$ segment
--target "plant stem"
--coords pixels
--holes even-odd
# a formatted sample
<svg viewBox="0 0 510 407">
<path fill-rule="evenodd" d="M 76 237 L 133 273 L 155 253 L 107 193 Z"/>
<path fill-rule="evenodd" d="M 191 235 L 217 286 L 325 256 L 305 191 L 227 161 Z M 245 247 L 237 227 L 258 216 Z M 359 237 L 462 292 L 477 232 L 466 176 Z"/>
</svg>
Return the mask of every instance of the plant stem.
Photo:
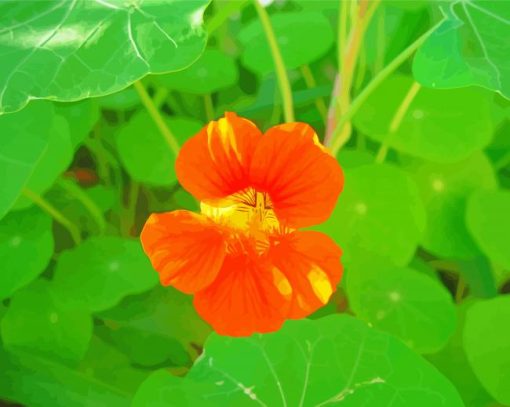
<svg viewBox="0 0 510 407">
<path fill-rule="evenodd" d="M 400 126 L 404 117 L 408 110 L 412 102 L 420 90 L 421 86 L 418 82 L 414 81 L 412 84 L 395 113 L 389 127 L 389 132 L 387 138 L 383 142 L 380 147 L 376 156 L 375 162 L 380 163 L 384 162 L 389 148 L 389 144 L 393 137 L 393 136 Z"/>
<path fill-rule="evenodd" d="M 140 188 L 140 184 L 135 181 L 131 181 L 129 192 L 127 205 L 126 212 L 124 227 L 124 234 L 130 236 L 132 228 L 136 220 L 136 212 L 139 194 Z"/>
<path fill-rule="evenodd" d="M 134 86 L 138 93 L 142 102 L 153 120 L 157 126 L 168 145 L 177 157 L 180 148 L 178 143 L 175 137 L 166 124 L 164 119 L 147 92 L 144 86 L 140 81 L 135 81 Z"/>
<path fill-rule="evenodd" d="M 339 119 L 333 132 L 332 137 L 332 145 L 331 149 L 333 154 L 336 155 L 343 145 L 348 141 L 348 137 L 341 137 L 342 133 L 344 127 L 349 124 L 351 119 L 375 89 L 411 55 L 415 52 L 418 47 L 432 34 L 443 21 L 441 21 L 423 34 L 403 51 L 372 79 L 372 80 L 354 100 L 351 104 L 348 110 L 345 111 Z"/>
<path fill-rule="evenodd" d="M 46 200 L 42 196 L 27 188 L 23 188 L 22 193 L 25 196 L 33 202 L 52 217 L 56 221 L 66 228 L 70 234 L 75 244 L 79 245 L 81 241 L 81 236 L 79 228 L 74 224 L 57 209 Z"/>
<path fill-rule="evenodd" d="M 294 117 L 293 102 L 290 84 L 287 73 L 281 53 L 277 43 L 275 35 L 267 12 L 263 6 L 256 0 L 254 0 L 253 3 L 256 9 L 267 39 L 275 66 L 277 78 L 282 98 L 284 112 L 284 116 L 286 123 L 295 121 Z"/>
<path fill-rule="evenodd" d="M 212 98 L 210 93 L 208 93 L 203 95 L 205 111 L 206 117 L 208 121 L 211 121 L 215 119 L 214 110 Z"/>
<path fill-rule="evenodd" d="M 312 89 L 316 87 L 317 85 L 316 81 L 310 68 L 307 64 L 300 67 L 301 73 L 308 88 Z M 322 97 L 317 97 L 315 100 L 315 104 L 320 114 L 323 121 L 326 121 L 327 117 L 328 111 L 326 104 Z"/>
<path fill-rule="evenodd" d="M 464 278 L 460 275 L 459 274 L 455 295 L 455 299 L 456 303 L 460 303 L 462 300 L 463 299 L 466 287 L 466 284 Z"/>
<path fill-rule="evenodd" d="M 226 22 L 231 15 L 235 12 L 239 12 L 248 4 L 249 4 L 248 0 L 241 0 L 239 1 L 232 1 L 218 7 L 217 12 L 210 18 L 206 24 L 206 28 L 209 36 Z"/>
<path fill-rule="evenodd" d="M 348 4 L 350 3 L 346 0 L 340 0 L 339 12 L 338 19 L 338 38 L 337 55 L 338 71 L 340 72 L 342 69 L 342 60 L 343 62 L 342 54 L 345 49 L 345 47 L 347 36 L 347 17 L 349 13 Z"/>
<path fill-rule="evenodd" d="M 63 189 L 70 195 L 78 200 L 87 210 L 93 218 L 99 228 L 100 235 L 104 233 L 106 226 L 106 222 L 100 209 L 90 197 L 75 183 L 71 181 L 63 179 L 58 180 L 58 185 Z"/>
</svg>

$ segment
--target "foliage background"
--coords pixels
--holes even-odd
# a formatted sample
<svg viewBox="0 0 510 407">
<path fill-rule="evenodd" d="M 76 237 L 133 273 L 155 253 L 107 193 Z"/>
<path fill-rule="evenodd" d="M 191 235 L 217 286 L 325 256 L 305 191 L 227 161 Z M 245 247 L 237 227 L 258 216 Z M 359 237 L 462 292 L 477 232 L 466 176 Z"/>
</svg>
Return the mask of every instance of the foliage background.
<svg viewBox="0 0 510 407">
<path fill-rule="evenodd" d="M 266 8 L 285 67 L 273 57 L 257 8 L 249 1 L 96 1 L 3 2 L 0 6 L 0 347 L 0 400 L 31 406 L 214 405 L 321 406 L 325 405 L 486 406 L 510 405 L 510 101 L 510 2 L 498 1 L 277 1 Z M 346 173 L 345 189 L 330 220 L 316 228 L 330 234 L 344 250 L 345 276 L 331 302 L 307 320 L 288 322 L 280 332 L 243 339 L 220 338 L 195 314 L 190 298 L 170 288 L 161 288 L 137 238 L 148 213 L 183 208 L 196 211 L 197 203 L 179 186 L 172 166 L 180 144 L 227 109 L 254 120 L 263 130 L 288 118 L 290 113 L 313 126 L 337 156 Z M 277 74 L 288 73 L 292 100 Z M 359 49 L 354 53 L 351 39 L 359 39 Z"/>
</svg>

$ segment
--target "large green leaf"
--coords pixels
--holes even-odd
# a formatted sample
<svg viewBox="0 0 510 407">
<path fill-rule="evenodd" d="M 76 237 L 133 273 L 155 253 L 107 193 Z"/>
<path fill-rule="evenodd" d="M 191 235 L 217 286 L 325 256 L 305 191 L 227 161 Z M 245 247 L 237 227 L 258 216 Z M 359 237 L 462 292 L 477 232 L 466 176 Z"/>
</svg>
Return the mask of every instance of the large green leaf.
<svg viewBox="0 0 510 407">
<path fill-rule="evenodd" d="M 176 156 L 146 111 L 140 111 L 123 126 L 117 135 L 116 142 L 121 161 L 127 171 L 134 180 L 157 186 L 173 185 L 177 180 L 174 168 Z M 167 125 L 180 143 L 184 143 L 187 139 L 199 131 L 202 126 L 201 122 L 188 118 L 174 117 L 166 120 Z"/>
<path fill-rule="evenodd" d="M 412 78 L 400 75 L 394 75 L 386 80 L 373 92 L 354 117 L 354 125 L 363 133 L 380 142 L 385 142 L 391 147 L 401 152 L 438 162 L 454 162 L 467 158 L 476 151 L 490 143 L 493 130 L 490 104 L 491 92 L 477 88 L 469 88 L 446 90 L 420 89 L 402 119 L 400 126 L 391 134 L 389 130 L 391 121 L 413 82 Z"/>
<path fill-rule="evenodd" d="M 412 175 L 418 184 L 427 212 L 427 225 L 422 244 L 427 250 L 438 256 L 450 258 L 469 258 L 476 257 L 480 253 L 476 244 L 473 240 L 466 227 L 465 216 L 467 200 L 470 194 L 479 189 L 495 189 L 497 185 L 495 174 L 490 162 L 484 154 L 478 153 L 466 160 L 453 164 L 442 164 L 424 163 L 412 166 Z"/>
<path fill-rule="evenodd" d="M 68 308 L 60 299 L 51 283 L 43 279 L 39 279 L 15 294 L 5 315 L 1 322 L 2 339 L 7 349 L 24 351 L 61 361 L 73 363 L 79 361 L 84 355 L 89 343 L 92 333 L 92 321 L 90 315 L 84 311 Z"/>
<path fill-rule="evenodd" d="M 510 253 L 508 241 L 510 243 L 510 191 L 502 190 L 496 191 L 481 191 L 472 195 L 468 202 L 467 213 L 467 222 L 469 229 L 475 240 L 486 255 L 494 262 L 510 270 Z"/>
<path fill-rule="evenodd" d="M 33 102 L 30 107 L 16 114 L 0 117 L 0 206 L 0 218 L 2 218 L 13 205 L 32 174 L 37 164 L 47 147 L 54 118 L 54 113 L 52 104 L 48 102 Z"/>
<path fill-rule="evenodd" d="M 351 308 L 360 318 L 369 322 L 376 327 L 391 333 L 398 337 L 410 347 L 420 353 L 432 353 L 441 349 L 446 343 L 455 330 L 456 322 L 455 308 L 450 293 L 437 281 L 410 268 L 398 268 L 378 262 L 349 269 L 347 292 Z"/>
<path fill-rule="evenodd" d="M 302 65 L 307 64 L 323 56 L 333 44 L 334 35 L 329 21 L 324 15 L 314 12 L 301 13 L 296 12 L 272 15 L 270 19 L 286 68 L 297 68 Z M 239 34 L 239 39 L 244 47 L 243 53 L 241 58 L 244 65 L 258 73 L 263 74 L 274 72 L 275 68 L 266 36 L 258 18 L 244 26 Z"/>
<path fill-rule="evenodd" d="M 325 223 L 315 228 L 327 233 L 336 240 L 346 253 L 355 249 L 359 248 L 388 258 L 398 265 L 406 265 L 413 256 L 425 227 L 425 212 L 416 186 L 405 172 L 395 167 L 385 164 L 383 165 L 362 165 L 345 171 L 345 188 L 330 219 Z"/>
<path fill-rule="evenodd" d="M 46 98 L 62 101 L 70 101 L 117 92 L 148 73 L 159 73 L 179 70 L 190 64 L 198 57 L 205 45 L 206 36 L 202 26 L 202 14 L 210 0 L 177 1 L 157 0 L 142 2 L 123 2 L 115 0 L 75 0 L 65 1 L 52 0 L 48 1 L 3 1 L 0 6 L 0 58 L 2 62 L 0 69 L 0 114 L 19 110 L 32 98 Z"/>
<path fill-rule="evenodd" d="M 438 88 L 453 88 L 461 86 L 478 85 L 498 91 L 510 99 L 510 61 L 507 57 L 510 53 L 510 9 L 506 1 L 490 0 L 457 0 L 441 7 L 445 18 L 443 22 L 419 49 L 414 60 L 413 68 L 414 74 L 418 81 L 426 86 Z"/>
<path fill-rule="evenodd" d="M 178 379 L 162 371 L 155 373 L 143 384 L 136 395 L 133 403 L 134 407 L 151 405 L 228 406 L 256 405 L 265 406 L 322 406 L 340 403 L 346 406 L 375 405 L 379 407 L 396 405 L 417 407 L 424 406 L 463 406 L 462 401 L 453 386 L 430 365 L 394 338 L 370 328 L 360 321 L 346 315 L 333 315 L 317 320 L 288 321 L 279 332 L 245 338 L 231 338 L 212 335 L 206 344 L 204 353 L 184 379 Z"/>
<path fill-rule="evenodd" d="M 50 260 L 53 253 L 54 244 L 52 232 L 52 223 L 51 218 L 35 207 L 24 211 L 16 212 L 10 214 L 0 221 L 0 257 L 1 261 L 0 284 L 0 300 L 11 296 L 14 292 L 34 279 L 43 272 Z"/>
<path fill-rule="evenodd" d="M 465 350 L 469 361 L 477 377 L 491 395 L 502 404 L 506 405 L 510 404 L 510 367 L 510 324 L 510 296 L 506 295 L 498 298 L 478 302 L 467 310 L 465 328 L 463 337 Z"/>
<path fill-rule="evenodd" d="M 111 307 L 116 304 L 126 295 L 143 292 L 157 284 L 158 278 L 149 261 L 143 252 L 139 242 L 117 237 L 96 237 L 88 240 L 76 247 L 60 254 L 56 267 L 54 276 L 55 284 L 61 294 L 69 303 L 81 308 L 92 311 L 100 311 Z"/>
</svg>

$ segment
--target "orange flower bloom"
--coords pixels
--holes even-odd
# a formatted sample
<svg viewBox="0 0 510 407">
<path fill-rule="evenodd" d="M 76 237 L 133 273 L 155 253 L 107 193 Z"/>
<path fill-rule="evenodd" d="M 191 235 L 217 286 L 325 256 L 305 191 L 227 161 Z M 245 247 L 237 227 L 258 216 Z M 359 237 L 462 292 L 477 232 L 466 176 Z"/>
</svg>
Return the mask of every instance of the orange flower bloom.
<svg viewBox="0 0 510 407">
<path fill-rule="evenodd" d="M 285 320 L 303 318 L 327 303 L 341 277 L 340 248 L 327 236 L 318 232 L 296 230 L 326 221 L 333 209 L 343 186 L 343 174 L 336 160 L 325 151 L 313 129 L 305 123 L 290 123 L 273 127 L 263 135 L 253 123 L 232 113 L 226 113 L 224 118 L 211 122 L 183 145 L 176 162 L 176 172 L 182 186 L 201 201 L 201 215 L 182 210 L 150 215 L 141 234 L 142 244 L 154 267 L 158 271 L 162 285 L 171 285 L 186 293 L 194 294 L 194 304 L 199 314 L 221 335 L 243 336 L 277 330 Z"/>
</svg>

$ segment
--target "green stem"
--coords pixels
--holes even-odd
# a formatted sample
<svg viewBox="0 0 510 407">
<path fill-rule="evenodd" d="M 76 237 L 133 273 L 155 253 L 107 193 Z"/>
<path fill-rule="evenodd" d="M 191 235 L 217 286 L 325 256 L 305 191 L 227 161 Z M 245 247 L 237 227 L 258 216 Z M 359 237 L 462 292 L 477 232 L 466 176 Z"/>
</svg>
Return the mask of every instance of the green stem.
<svg viewBox="0 0 510 407">
<path fill-rule="evenodd" d="M 96 223 L 99 229 L 101 235 L 104 233 L 106 226 L 106 222 L 100 209 L 84 190 L 75 183 L 71 181 L 63 179 L 58 180 L 58 185 L 63 189 L 71 196 L 78 200 L 87 210 L 90 214 Z"/>
<path fill-rule="evenodd" d="M 412 84 L 395 113 L 389 127 L 389 133 L 385 140 L 382 143 L 376 156 L 375 162 L 379 163 L 383 163 L 385 159 L 389 148 L 389 144 L 392 140 L 393 136 L 400 126 L 402 121 L 410 106 L 412 102 L 420 90 L 421 86 L 418 82 L 413 81 Z"/>
<path fill-rule="evenodd" d="M 456 303 L 460 303 L 462 300 L 463 299 L 466 287 L 466 284 L 464 278 L 460 275 L 459 274 L 455 295 L 455 299 Z"/>
<path fill-rule="evenodd" d="M 425 41 L 437 28 L 444 21 L 441 21 L 423 34 L 403 51 L 375 76 L 372 80 L 360 93 L 353 101 L 350 106 L 342 115 L 338 121 L 332 135 L 332 145 L 331 150 L 334 156 L 349 139 L 340 137 L 345 126 L 349 124 L 352 117 L 356 114 L 359 109 L 376 88 L 408 58 L 415 52 L 418 47 L 422 45 Z"/>
<path fill-rule="evenodd" d="M 214 108 L 212 98 L 210 93 L 208 93 L 203 95 L 205 111 L 206 117 L 208 121 L 211 121 L 215 119 Z"/>
<path fill-rule="evenodd" d="M 279 48 L 276 39 L 268 14 L 264 7 L 260 4 L 258 0 L 254 0 L 253 3 L 256 9 L 267 39 L 275 66 L 277 78 L 283 103 L 285 122 L 295 122 L 294 116 L 293 102 L 290 84 L 289 80 L 282 56 Z"/>
<path fill-rule="evenodd" d="M 127 205 L 126 212 L 124 227 L 124 234 L 130 236 L 131 234 L 131 230 L 136 220 L 136 211 L 138 200 L 140 188 L 140 184 L 136 181 L 132 181 L 130 186 Z"/>
<path fill-rule="evenodd" d="M 308 88 L 312 89 L 316 87 L 317 85 L 316 81 L 310 68 L 308 65 L 303 65 L 300 69 L 304 80 Z M 320 114 L 323 121 L 326 121 L 328 113 L 328 109 L 325 102 L 322 97 L 317 97 L 315 100 L 316 107 Z"/>
<path fill-rule="evenodd" d="M 247 4 L 249 4 L 248 0 L 242 0 L 238 1 L 231 1 L 226 4 L 222 4 L 218 7 L 218 11 L 210 18 L 206 24 L 206 28 L 209 36 L 220 27 L 224 24 L 233 13 L 237 11 L 241 11 Z"/>
<path fill-rule="evenodd" d="M 342 72 L 343 54 L 345 49 L 347 37 L 347 17 L 349 13 L 348 4 L 349 6 L 348 0 L 340 0 L 339 12 L 338 19 L 338 39 L 337 54 L 338 72 Z"/>
<path fill-rule="evenodd" d="M 75 244 L 79 245 L 81 241 L 81 236 L 79 228 L 74 224 L 64 215 L 56 208 L 52 205 L 40 195 L 31 190 L 24 188 L 21 193 L 33 202 L 52 217 L 56 221 L 66 228 L 70 234 Z"/>
<path fill-rule="evenodd" d="M 161 87 L 156 90 L 153 100 L 154 105 L 159 109 L 164 103 L 169 92 L 167 88 Z"/>
<path fill-rule="evenodd" d="M 180 148 L 176 138 L 166 124 L 164 119 L 151 98 L 147 92 L 143 84 L 139 80 L 133 84 L 138 93 L 142 102 L 164 138 L 170 148 L 174 153 L 177 156 Z"/>
</svg>

